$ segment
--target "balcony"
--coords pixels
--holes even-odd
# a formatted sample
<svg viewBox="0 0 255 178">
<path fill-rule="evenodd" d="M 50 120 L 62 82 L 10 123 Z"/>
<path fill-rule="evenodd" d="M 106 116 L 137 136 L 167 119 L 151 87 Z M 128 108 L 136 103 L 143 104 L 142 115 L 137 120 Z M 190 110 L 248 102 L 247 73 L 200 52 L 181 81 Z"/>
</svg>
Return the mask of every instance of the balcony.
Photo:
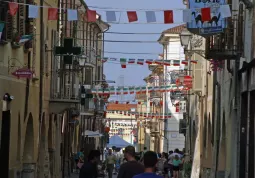
<svg viewBox="0 0 255 178">
<path fill-rule="evenodd" d="M 95 101 L 94 98 L 86 98 L 85 100 L 85 104 L 81 106 L 80 111 L 81 109 L 81 115 L 94 115 L 96 113 L 100 114 L 100 113 L 102 114 L 105 110 L 105 102 L 102 100 Z"/>
<path fill-rule="evenodd" d="M 72 66 L 71 65 L 69 69 L 57 69 L 61 67 L 59 66 L 52 66 L 57 68 L 53 69 L 51 73 L 51 81 L 50 98 L 49 100 L 50 104 L 49 109 L 50 107 L 50 112 L 59 113 L 68 108 L 73 107 L 77 107 L 77 106 L 80 102 L 80 92 L 79 79 L 77 75 L 76 75 L 78 71 L 79 70 Z"/>
<path fill-rule="evenodd" d="M 150 133 L 151 136 L 155 136 L 160 133 L 159 128 L 159 123 L 156 119 L 152 119 L 149 123 Z"/>
<path fill-rule="evenodd" d="M 240 16 L 236 18 L 238 19 L 233 19 L 228 21 L 228 28 L 223 30 L 225 31 L 224 32 L 216 35 L 211 36 L 206 38 L 205 51 L 205 58 L 208 59 L 215 59 L 222 60 L 231 59 L 235 59 L 242 53 L 243 49 L 243 25 L 244 21 L 242 16 L 238 15 Z"/>
<path fill-rule="evenodd" d="M 150 99 L 161 98 L 162 98 L 162 93 L 158 91 L 152 91 L 150 94 Z"/>
</svg>

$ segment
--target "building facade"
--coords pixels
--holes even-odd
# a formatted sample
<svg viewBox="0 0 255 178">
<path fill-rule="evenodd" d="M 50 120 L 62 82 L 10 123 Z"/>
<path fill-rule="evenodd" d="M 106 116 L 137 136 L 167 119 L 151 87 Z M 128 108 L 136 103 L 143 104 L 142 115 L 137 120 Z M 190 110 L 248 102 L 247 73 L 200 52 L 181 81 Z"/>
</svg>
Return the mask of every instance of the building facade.
<svg viewBox="0 0 255 178">
<path fill-rule="evenodd" d="M 177 77 L 181 75 L 185 75 L 185 71 L 186 67 L 182 62 L 185 58 L 183 47 L 181 45 L 179 34 L 186 25 L 180 25 L 182 26 L 177 26 L 164 31 L 162 33 L 158 41 L 163 47 L 163 59 L 171 61 L 169 66 L 163 66 L 163 72 L 162 82 L 166 85 L 176 84 Z M 165 130 L 164 147 L 164 151 L 167 152 L 171 150 L 175 150 L 177 147 L 179 150 L 183 150 L 185 144 L 185 139 L 184 135 L 180 132 L 179 127 L 180 120 L 184 119 L 183 118 L 183 113 L 186 113 L 185 108 L 186 102 L 182 97 L 178 98 L 179 93 L 180 95 L 180 90 L 176 90 L 172 92 L 167 92 L 163 94 L 164 100 L 164 112 L 166 115 L 171 112 L 171 118 L 166 119 L 164 130 Z"/>
<path fill-rule="evenodd" d="M 43 2 L 39 16 L 34 19 L 28 18 L 28 4 L 39 5 L 40 1 L 19 1 L 19 7 L 16 15 L 11 16 L 8 10 L 8 2 L 0 2 L 0 21 L 6 22 L 4 27 L 0 44 L 0 54 L 3 56 L 0 65 L 1 70 L 0 77 L 0 94 L 3 96 L 13 96 L 12 101 L 8 101 L 7 108 L 5 100 L 0 104 L 1 132 L 1 160 L 3 160 L 3 175 L 6 177 L 55 177 L 70 176 L 72 167 L 72 160 L 70 160 L 70 155 L 77 151 L 81 146 L 80 139 L 80 130 L 81 123 L 87 127 L 88 123 L 81 120 L 80 113 L 80 84 L 86 84 L 84 80 L 93 85 L 95 80 L 103 80 L 103 64 L 95 56 L 97 55 L 102 57 L 103 45 L 103 32 L 109 28 L 108 24 L 104 23 L 98 14 L 96 23 L 92 25 L 86 21 L 86 13 L 87 5 L 82 1 L 71 1 L 66 4 L 62 2 L 48 0 Z M 59 7 L 66 9 L 72 9 L 77 6 L 81 9 L 78 14 L 80 21 L 67 21 L 67 17 L 65 11 L 59 10 L 58 16 L 58 20 L 48 20 L 48 8 L 43 7 Z M 56 50 L 57 47 L 65 47 L 65 43 L 67 38 L 72 40 L 66 43 L 82 48 L 82 54 L 67 57 L 63 54 L 59 54 Z M 27 79 L 19 78 L 12 76 L 14 72 L 20 69 L 33 72 L 32 77 Z M 24 43 L 19 43 L 19 38 L 24 35 L 31 35 L 33 38 Z M 100 118 L 97 121 L 97 116 L 93 117 L 97 122 L 103 120 L 104 114 L 103 109 L 99 113 Z M 85 63 L 78 63 L 87 55 Z M 91 51 L 95 51 L 95 55 L 90 55 Z M 87 67 L 92 67 L 93 69 L 87 70 Z M 83 30 L 90 27 L 90 30 Z M 101 124 L 96 124 L 99 128 Z M 93 50 L 89 48 L 93 46 Z"/>
</svg>

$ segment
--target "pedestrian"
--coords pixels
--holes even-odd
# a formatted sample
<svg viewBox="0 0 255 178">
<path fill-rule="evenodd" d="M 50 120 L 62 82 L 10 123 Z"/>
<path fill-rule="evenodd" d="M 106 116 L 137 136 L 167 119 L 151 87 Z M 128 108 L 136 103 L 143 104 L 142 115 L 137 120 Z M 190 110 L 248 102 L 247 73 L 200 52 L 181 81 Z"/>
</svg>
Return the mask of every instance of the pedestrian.
<svg viewBox="0 0 255 178">
<path fill-rule="evenodd" d="M 172 162 L 173 160 L 173 156 L 172 158 L 173 151 L 171 151 L 173 150 L 169 151 L 168 162 L 169 168 L 169 172 L 168 176 L 171 178 L 172 178 L 173 174 L 173 166 Z"/>
<path fill-rule="evenodd" d="M 106 166 L 109 178 L 112 178 L 114 167 L 114 166 L 116 163 L 116 156 L 113 154 L 111 149 L 109 149 L 108 154 L 106 158 Z"/>
<path fill-rule="evenodd" d="M 97 165 L 100 160 L 100 151 L 96 150 L 91 150 L 88 156 L 88 160 L 85 162 L 81 168 L 79 176 L 79 178 L 97 178 L 98 173 L 97 166 Z"/>
<path fill-rule="evenodd" d="M 128 146 L 125 148 L 124 155 L 127 160 L 127 162 L 122 164 L 119 171 L 118 176 L 117 178 L 133 178 L 133 176 L 140 174 L 144 172 L 144 166 L 135 159 L 135 148 L 132 146 Z"/>
<path fill-rule="evenodd" d="M 179 178 L 180 165 L 182 162 L 179 157 L 180 156 L 176 155 L 175 156 L 173 160 L 173 174 L 174 178 Z"/>
<path fill-rule="evenodd" d="M 144 147 L 144 152 L 143 150 L 140 154 L 140 162 L 143 162 L 143 158 L 145 153 L 146 153 L 147 149 L 147 147 Z"/>
<path fill-rule="evenodd" d="M 76 171 L 77 174 L 79 169 L 80 169 L 84 162 L 84 150 L 82 147 L 80 150 L 75 156 Z"/>
<path fill-rule="evenodd" d="M 144 173 L 142 173 L 133 177 L 134 178 L 163 178 L 162 176 L 156 175 L 155 171 L 157 163 L 158 160 L 157 155 L 155 152 L 151 151 L 147 151 L 144 155 L 144 166 L 145 168 Z"/>
</svg>

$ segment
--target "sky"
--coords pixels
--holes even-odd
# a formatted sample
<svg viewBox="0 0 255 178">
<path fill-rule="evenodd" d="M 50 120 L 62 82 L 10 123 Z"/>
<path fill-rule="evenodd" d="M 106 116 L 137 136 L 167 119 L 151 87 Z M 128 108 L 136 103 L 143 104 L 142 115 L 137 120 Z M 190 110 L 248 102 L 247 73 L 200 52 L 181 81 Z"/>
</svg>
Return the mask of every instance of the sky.
<svg viewBox="0 0 255 178">
<path fill-rule="evenodd" d="M 106 21 L 105 11 L 119 11 L 115 13 L 120 24 L 114 24 L 110 23 L 111 26 L 108 32 L 135 33 L 159 33 L 157 34 L 143 35 L 135 34 L 128 35 L 120 34 L 113 34 L 107 33 L 105 36 L 105 40 L 132 41 L 154 41 L 151 43 L 130 43 L 125 42 L 121 43 L 113 42 L 105 42 L 104 57 L 122 58 L 120 57 L 126 58 L 158 59 L 158 54 L 163 53 L 162 46 L 157 41 L 159 38 L 162 31 L 181 24 L 181 11 L 176 9 L 185 8 L 183 4 L 182 0 L 84 0 L 91 9 L 96 10 L 101 15 L 103 20 Z M 104 72 L 107 80 L 113 80 L 116 82 L 116 86 L 120 85 L 129 86 L 138 86 L 145 85 L 143 79 L 150 74 L 147 64 L 143 65 L 128 65 L 126 69 L 121 68 L 119 62 L 110 61 L 105 63 L 104 64 Z M 158 24 L 122 24 L 128 22 L 126 12 L 128 10 L 138 10 L 136 9 L 161 10 L 156 12 L 156 16 Z M 163 10 L 174 10 L 174 24 L 163 24 Z M 145 12 L 144 10 L 137 11 L 138 19 L 139 19 L 138 23 L 146 23 Z M 139 53 L 153 53 L 151 54 L 123 54 L 107 53 L 109 52 Z"/>
</svg>

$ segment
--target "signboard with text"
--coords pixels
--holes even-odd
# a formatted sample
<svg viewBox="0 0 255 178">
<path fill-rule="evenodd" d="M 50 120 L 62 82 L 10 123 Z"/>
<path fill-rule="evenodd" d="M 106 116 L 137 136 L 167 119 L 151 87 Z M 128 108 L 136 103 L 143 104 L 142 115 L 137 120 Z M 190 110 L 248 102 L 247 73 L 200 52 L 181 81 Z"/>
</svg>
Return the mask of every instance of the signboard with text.
<svg viewBox="0 0 255 178">
<path fill-rule="evenodd" d="M 187 23 L 187 28 L 193 33 L 204 36 L 208 36 L 219 33 L 223 32 L 223 29 L 227 28 L 227 20 L 221 17 L 220 9 L 220 5 L 222 5 L 226 4 L 225 0 L 189 0 L 189 7 L 191 11 L 191 14 L 192 18 L 191 22 Z M 202 21 L 202 20 L 201 8 L 207 8 L 205 7 L 210 7 L 211 15 L 211 20 L 209 21 Z"/>
<path fill-rule="evenodd" d="M 27 68 L 22 68 L 24 69 L 18 69 L 12 73 L 12 75 L 18 78 L 24 78 L 28 79 L 32 78 L 33 74 L 33 70 L 32 72 L 31 70 Z"/>
</svg>

